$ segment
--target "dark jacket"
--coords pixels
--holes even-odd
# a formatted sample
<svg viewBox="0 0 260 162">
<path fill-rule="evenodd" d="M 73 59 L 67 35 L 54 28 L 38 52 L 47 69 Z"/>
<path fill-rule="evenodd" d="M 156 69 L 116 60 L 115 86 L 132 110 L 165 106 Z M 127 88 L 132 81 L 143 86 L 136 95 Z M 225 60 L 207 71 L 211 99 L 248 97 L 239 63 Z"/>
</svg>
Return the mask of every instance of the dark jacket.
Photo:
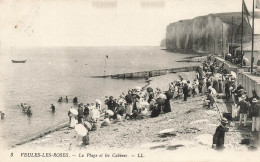
<svg viewBox="0 0 260 162">
<path fill-rule="evenodd" d="M 84 109 L 84 114 L 85 116 L 89 115 L 89 109 L 90 108 L 86 107 Z"/>
<path fill-rule="evenodd" d="M 189 93 L 188 87 L 189 86 L 185 84 L 183 88 L 183 94 L 186 95 Z"/>
<path fill-rule="evenodd" d="M 213 144 L 216 144 L 217 147 L 222 147 L 224 146 L 225 132 L 228 132 L 228 128 L 222 125 L 219 125 L 216 129 L 215 133 L 213 137 Z"/>
<path fill-rule="evenodd" d="M 166 99 L 165 102 L 163 111 L 166 113 L 171 112 L 171 109 L 170 100 Z"/>
<path fill-rule="evenodd" d="M 206 87 L 207 87 L 211 86 L 211 82 L 208 80 L 206 83 Z"/>
<path fill-rule="evenodd" d="M 218 93 L 219 86 L 218 82 L 219 81 L 215 80 L 213 82 L 213 87 Z"/>
<path fill-rule="evenodd" d="M 84 115 L 83 110 L 82 106 L 81 108 L 80 106 L 78 109 L 78 116 L 80 116 L 80 117 Z"/>
<path fill-rule="evenodd" d="M 223 81 L 220 80 L 219 83 L 219 89 L 218 93 L 223 93 Z"/>
<path fill-rule="evenodd" d="M 148 101 L 149 104 L 150 102 L 154 97 L 154 93 L 152 92 L 150 92 L 148 98 L 149 96 Z"/>
<path fill-rule="evenodd" d="M 158 106 L 153 105 L 151 109 L 152 109 L 151 116 L 151 117 L 155 117 L 159 116 L 159 115 L 161 111 L 161 106 L 156 105 Z"/>
<path fill-rule="evenodd" d="M 113 100 L 109 100 L 107 103 L 108 109 L 114 111 L 116 106 L 116 102 Z"/>
<path fill-rule="evenodd" d="M 252 115 L 252 117 L 259 117 L 260 116 L 259 112 L 260 114 L 260 104 L 258 103 L 255 104 L 255 103 L 250 106 L 250 107 Z"/>
<path fill-rule="evenodd" d="M 230 93 L 230 88 L 229 90 L 230 87 L 228 81 L 225 85 L 225 93 Z"/>
<path fill-rule="evenodd" d="M 239 107 L 240 105 L 240 115 L 242 113 L 246 114 L 248 111 L 249 107 L 249 103 L 244 100 L 243 100 L 239 102 L 238 105 Z"/>
</svg>

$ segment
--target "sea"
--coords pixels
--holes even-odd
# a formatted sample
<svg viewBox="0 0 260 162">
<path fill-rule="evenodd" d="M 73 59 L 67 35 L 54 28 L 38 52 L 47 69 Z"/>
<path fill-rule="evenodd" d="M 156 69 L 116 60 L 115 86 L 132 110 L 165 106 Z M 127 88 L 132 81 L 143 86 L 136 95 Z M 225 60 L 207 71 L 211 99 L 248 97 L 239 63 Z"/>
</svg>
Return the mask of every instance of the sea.
<svg viewBox="0 0 260 162">
<path fill-rule="evenodd" d="M 26 48 L 1 50 L 0 57 L 0 111 L 4 112 L 5 116 L 4 120 L 0 120 L 0 147 L 9 147 L 23 140 L 38 134 L 46 130 L 54 127 L 69 120 L 67 113 L 69 109 L 73 106 L 72 100 L 76 95 L 80 102 L 84 104 L 94 102 L 96 98 L 104 102 L 105 96 L 111 96 L 118 97 L 122 92 L 126 93 L 129 88 L 133 88 L 137 86 L 144 86 L 146 83 L 144 79 L 123 79 L 101 78 L 94 78 L 91 76 L 99 76 L 113 74 L 151 70 L 156 70 L 168 68 L 181 67 L 192 65 L 192 63 L 177 62 L 187 57 L 196 56 L 192 54 L 182 54 L 169 52 L 161 47 L 55 47 L 35 47 L 33 48 Z M 18 107 L 22 103 L 26 103 L 30 105 L 32 110 L 32 116 L 28 116 Z M 58 103 L 59 96 L 64 98 L 68 96 L 69 102 Z M 27 60 L 26 63 L 12 63 L 12 60 Z M 50 108 L 53 103 L 56 108 L 56 112 L 52 113 Z"/>
</svg>

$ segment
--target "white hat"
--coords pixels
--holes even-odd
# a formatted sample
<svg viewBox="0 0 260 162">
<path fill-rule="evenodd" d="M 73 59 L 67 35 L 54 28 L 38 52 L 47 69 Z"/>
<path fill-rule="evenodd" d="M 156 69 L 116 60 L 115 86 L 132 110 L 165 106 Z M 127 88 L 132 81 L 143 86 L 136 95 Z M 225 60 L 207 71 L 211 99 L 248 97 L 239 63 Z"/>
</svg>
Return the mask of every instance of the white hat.
<svg viewBox="0 0 260 162">
<path fill-rule="evenodd" d="M 253 98 L 252 102 L 255 103 L 257 103 L 259 101 L 255 98 Z"/>
<path fill-rule="evenodd" d="M 243 95 L 241 97 L 242 100 L 246 99 L 246 97 L 247 96 Z"/>
</svg>

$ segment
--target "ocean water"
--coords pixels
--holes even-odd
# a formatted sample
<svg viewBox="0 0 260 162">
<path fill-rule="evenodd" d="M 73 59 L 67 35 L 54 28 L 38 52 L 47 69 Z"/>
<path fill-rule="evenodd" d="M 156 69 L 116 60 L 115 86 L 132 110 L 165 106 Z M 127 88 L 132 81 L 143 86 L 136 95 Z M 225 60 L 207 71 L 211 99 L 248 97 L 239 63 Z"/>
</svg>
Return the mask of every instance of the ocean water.
<svg viewBox="0 0 260 162">
<path fill-rule="evenodd" d="M 75 95 L 84 104 L 93 102 L 97 98 L 104 101 L 105 96 L 112 95 L 116 97 L 122 92 L 126 92 L 130 88 L 137 86 L 142 86 L 146 84 L 143 79 L 129 79 L 91 78 L 91 76 L 104 75 L 105 61 L 106 58 L 106 74 L 112 74 L 169 68 L 186 66 L 189 63 L 175 62 L 191 55 L 167 52 L 159 47 L 85 47 L 67 48 L 41 48 L 19 49 L 8 51 L 2 50 L 0 54 L 0 110 L 5 113 L 5 119 L 0 121 L 0 139 L 1 147 L 9 146 L 38 133 L 62 123 L 68 120 L 67 112 L 72 105 L 72 99 Z M 19 107 L 20 103 L 27 103 L 31 106 L 33 115 L 30 117 L 23 113 Z M 60 96 L 64 97 L 68 95 L 69 103 L 58 103 L 57 101 Z M 23 60 L 27 60 L 25 64 L 12 63 L 11 60 Z M 52 103 L 56 106 L 56 110 L 55 115 L 51 113 L 50 107 Z M 106 55 L 109 55 L 107 60 Z"/>
</svg>

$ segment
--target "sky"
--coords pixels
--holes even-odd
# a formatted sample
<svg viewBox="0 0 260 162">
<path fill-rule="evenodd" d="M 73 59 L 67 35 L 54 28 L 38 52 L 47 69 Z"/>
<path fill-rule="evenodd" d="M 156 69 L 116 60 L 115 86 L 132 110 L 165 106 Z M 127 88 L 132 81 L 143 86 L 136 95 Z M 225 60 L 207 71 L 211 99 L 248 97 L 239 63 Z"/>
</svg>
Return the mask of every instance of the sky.
<svg viewBox="0 0 260 162">
<path fill-rule="evenodd" d="M 191 19 L 197 16 L 206 15 L 210 13 L 231 12 L 241 12 L 241 0 L 22 0 L 0 0 L 0 44 L 1 48 L 19 47 L 72 46 L 158 46 L 161 40 L 165 37 L 166 31 L 166 26 L 170 23 L 178 21 L 182 19 Z M 249 11 L 251 11 L 251 4 L 252 0 L 245 0 Z"/>
</svg>

